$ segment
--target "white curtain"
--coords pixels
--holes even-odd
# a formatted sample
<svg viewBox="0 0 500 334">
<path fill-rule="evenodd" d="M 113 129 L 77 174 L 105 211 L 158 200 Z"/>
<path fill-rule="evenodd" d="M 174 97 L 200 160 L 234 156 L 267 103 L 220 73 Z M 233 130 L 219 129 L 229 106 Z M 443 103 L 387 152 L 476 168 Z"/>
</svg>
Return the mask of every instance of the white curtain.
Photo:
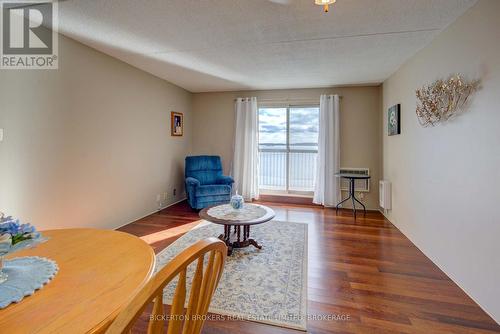
<svg viewBox="0 0 500 334">
<path fill-rule="evenodd" d="M 340 170 L 340 135 L 339 112 L 339 95 L 321 95 L 320 100 L 320 112 L 319 135 L 317 162 L 314 196 L 313 202 L 325 206 L 334 206 L 341 200 L 340 181 L 335 175 Z"/>
<path fill-rule="evenodd" d="M 250 98 L 240 98 L 236 99 L 235 106 L 236 119 L 233 164 L 234 189 L 247 200 L 258 199 L 259 195 L 258 184 L 258 161 L 259 157 L 258 152 L 258 116 L 257 99 L 254 97 Z"/>
</svg>

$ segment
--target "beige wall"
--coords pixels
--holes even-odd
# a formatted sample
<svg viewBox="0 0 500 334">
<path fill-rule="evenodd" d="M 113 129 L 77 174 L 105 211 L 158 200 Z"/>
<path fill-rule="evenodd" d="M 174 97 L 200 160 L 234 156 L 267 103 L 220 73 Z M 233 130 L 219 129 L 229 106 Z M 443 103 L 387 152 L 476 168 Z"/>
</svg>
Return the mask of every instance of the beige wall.
<svg viewBox="0 0 500 334">
<path fill-rule="evenodd" d="M 393 137 L 383 136 L 383 152 L 384 178 L 393 182 L 393 210 L 388 213 L 388 218 L 406 234 L 415 244 L 499 322 L 500 318 L 500 241 L 500 219 L 498 214 L 500 181 L 500 22 L 500 0 L 481 0 L 393 75 L 383 84 L 384 128 L 387 120 L 386 111 L 390 105 L 402 103 L 402 135 Z M 414 90 L 435 80 L 459 72 L 471 79 L 482 78 L 482 89 L 473 97 L 468 111 L 451 122 L 431 128 L 422 128 L 418 123 L 415 115 L 416 99 Z"/>
<path fill-rule="evenodd" d="M 186 133 L 191 133 L 191 106 L 192 96 L 189 92 L 67 38 L 60 36 L 59 70 L 27 71 L 1 70 L 0 75 L 0 128 L 4 128 L 4 140 L 0 144 L 0 210 L 16 216 L 43 229 L 63 227 L 92 227 L 113 228 L 148 214 L 157 208 L 156 195 L 167 192 L 169 198 L 162 204 L 171 203 L 182 198 L 184 157 L 190 150 L 190 137 L 175 138 L 170 136 L 170 110 L 185 112 Z M 173 188 L 178 189 L 176 198 L 172 194 Z"/>
<path fill-rule="evenodd" d="M 371 186 L 371 192 L 366 195 L 364 202 L 372 209 L 378 209 L 378 181 L 381 174 L 381 130 L 379 125 L 381 121 L 380 109 L 381 97 L 381 87 L 370 86 L 372 87 L 351 87 L 316 89 L 277 90 L 212 93 L 202 93 L 194 94 L 193 109 L 193 153 L 198 154 L 214 154 L 222 156 L 225 172 L 229 173 L 232 156 L 234 129 L 234 98 L 239 97 L 255 96 L 261 101 L 287 102 L 291 104 L 310 103 L 319 103 L 319 95 L 324 94 L 338 94 L 342 96 L 340 116 L 341 122 L 341 167 L 369 167 L 372 175 Z"/>
</svg>

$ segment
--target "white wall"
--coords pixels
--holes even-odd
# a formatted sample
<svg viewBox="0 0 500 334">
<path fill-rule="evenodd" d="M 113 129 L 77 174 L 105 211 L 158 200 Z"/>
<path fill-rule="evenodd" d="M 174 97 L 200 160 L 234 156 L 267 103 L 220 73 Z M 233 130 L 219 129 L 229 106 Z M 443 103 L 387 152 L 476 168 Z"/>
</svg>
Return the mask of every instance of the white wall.
<svg viewBox="0 0 500 334">
<path fill-rule="evenodd" d="M 178 138 L 170 136 L 170 111 L 185 112 L 186 134 L 190 133 L 192 96 L 189 92 L 60 35 L 59 70 L 29 71 L 1 70 L 0 75 L 0 128 L 4 128 L 4 141 L 0 143 L 0 210 L 32 223 L 41 229 L 65 227 L 90 227 L 113 228 L 141 217 L 157 209 L 156 194 L 168 193 L 166 205 L 182 198 L 184 157 L 189 153 L 191 141 L 189 136 Z M 178 190 L 176 198 L 171 194 L 174 187 Z"/>
<path fill-rule="evenodd" d="M 383 177 L 393 182 L 393 209 L 387 217 L 406 234 L 415 244 L 489 313 L 500 322 L 500 241 L 500 216 L 498 210 L 500 199 L 500 0 L 480 0 L 479 2 L 409 61 L 383 84 L 383 127 L 385 132 L 383 138 Z M 423 128 L 418 124 L 415 112 L 416 103 L 415 90 L 423 85 L 458 72 L 471 79 L 482 78 L 482 88 L 473 98 L 468 111 L 449 123 L 429 128 Z M 387 108 L 396 103 L 402 103 L 402 135 L 387 137 Z"/>
<path fill-rule="evenodd" d="M 319 104 L 320 94 L 338 94 L 342 96 L 340 118 L 341 163 L 342 167 L 351 167 L 369 168 L 372 176 L 371 183 L 371 190 L 363 200 L 370 209 L 378 209 L 378 183 L 381 173 L 381 130 L 379 126 L 381 119 L 380 111 L 381 99 L 381 86 L 367 86 L 365 87 L 338 87 L 334 88 L 251 91 L 213 93 L 200 93 L 194 94 L 193 110 L 193 153 L 198 154 L 213 154 L 222 156 L 225 172 L 229 174 L 232 156 L 234 132 L 234 98 L 256 96 L 258 100 L 264 103 L 281 102 L 287 102 L 291 104 L 315 103 Z"/>
</svg>

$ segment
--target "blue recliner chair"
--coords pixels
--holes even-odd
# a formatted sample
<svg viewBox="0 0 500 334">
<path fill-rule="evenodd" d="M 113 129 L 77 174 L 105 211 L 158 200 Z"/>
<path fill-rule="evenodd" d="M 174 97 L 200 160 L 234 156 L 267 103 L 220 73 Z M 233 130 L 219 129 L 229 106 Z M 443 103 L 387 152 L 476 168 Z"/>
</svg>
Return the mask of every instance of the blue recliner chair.
<svg viewBox="0 0 500 334">
<path fill-rule="evenodd" d="M 231 202 L 230 201 L 233 180 L 231 177 L 223 175 L 221 160 L 219 156 L 190 156 L 185 158 L 185 177 L 186 191 L 189 205 L 194 209 L 201 209 L 209 206 Z"/>
</svg>

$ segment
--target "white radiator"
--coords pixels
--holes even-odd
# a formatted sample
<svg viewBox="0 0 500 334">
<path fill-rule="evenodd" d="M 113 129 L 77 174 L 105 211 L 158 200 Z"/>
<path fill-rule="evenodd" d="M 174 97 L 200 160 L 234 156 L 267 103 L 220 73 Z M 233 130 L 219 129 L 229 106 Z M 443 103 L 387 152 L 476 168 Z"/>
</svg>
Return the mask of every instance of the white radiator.
<svg viewBox="0 0 500 334">
<path fill-rule="evenodd" d="M 379 183 L 379 201 L 380 207 L 381 207 L 387 210 L 391 209 L 392 204 L 391 189 L 391 184 L 389 181 L 385 180 L 380 180 Z"/>
</svg>

